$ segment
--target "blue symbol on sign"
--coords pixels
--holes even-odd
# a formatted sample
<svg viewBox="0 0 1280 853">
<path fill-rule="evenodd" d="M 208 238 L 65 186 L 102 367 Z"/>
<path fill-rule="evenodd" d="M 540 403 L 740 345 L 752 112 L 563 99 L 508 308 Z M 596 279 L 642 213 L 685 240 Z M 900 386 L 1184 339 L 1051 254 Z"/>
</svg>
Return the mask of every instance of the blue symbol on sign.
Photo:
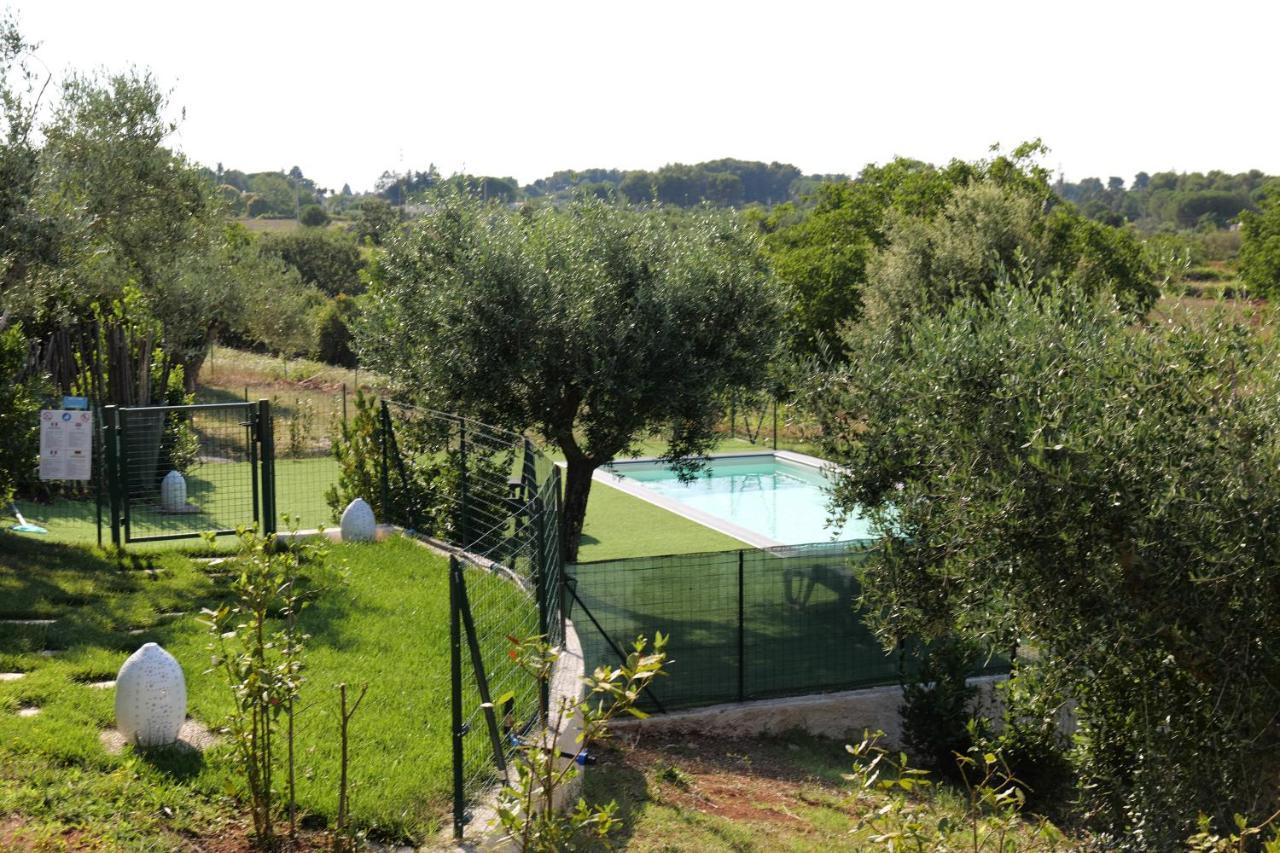
<svg viewBox="0 0 1280 853">
<path fill-rule="evenodd" d="M 61 415 L 61 419 L 66 422 L 71 420 L 72 416 L 69 412 L 65 412 Z"/>
</svg>

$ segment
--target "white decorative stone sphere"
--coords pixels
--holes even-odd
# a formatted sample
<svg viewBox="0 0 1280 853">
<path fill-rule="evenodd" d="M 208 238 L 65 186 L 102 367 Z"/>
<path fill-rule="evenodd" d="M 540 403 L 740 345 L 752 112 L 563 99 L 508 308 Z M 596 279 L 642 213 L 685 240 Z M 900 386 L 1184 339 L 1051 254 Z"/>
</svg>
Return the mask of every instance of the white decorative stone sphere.
<svg viewBox="0 0 1280 853">
<path fill-rule="evenodd" d="M 117 727 L 127 742 L 146 747 L 172 744 L 177 740 L 186 712 L 186 689 L 182 668 L 176 659 L 156 643 L 146 643 L 125 661 L 116 678 L 115 710 Z"/>
<path fill-rule="evenodd" d="M 161 509 L 166 512 L 181 512 L 185 510 L 187 499 L 187 485 L 181 473 L 173 469 L 163 479 L 160 485 L 160 501 Z"/>
<path fill-rule="evenodd" d="M 342 541 L 347 542 L 362 541 L 360 542 L 374 541 L 376 530 L 376 522 L 374 514 L 369 504 L 363 498 L 356 498 L 345 509 L 340 520 L 340 529 Z"/>
</svg>

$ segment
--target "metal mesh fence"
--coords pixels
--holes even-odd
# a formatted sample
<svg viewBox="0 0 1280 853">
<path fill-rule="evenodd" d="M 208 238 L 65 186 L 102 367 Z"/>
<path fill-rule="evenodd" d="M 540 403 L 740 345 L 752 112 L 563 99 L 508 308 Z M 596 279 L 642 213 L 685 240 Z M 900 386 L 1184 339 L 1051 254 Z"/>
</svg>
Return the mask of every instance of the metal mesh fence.
<svg viewBox="0 0 1280 853">
<path fill-rule="evenodd" d="M 252 404 L 233 403 L 176 407 L 120 408 L 116 464 L 122 475 L 119 484 L 125 534 L 128 541 L 195 536 L 203 531 L 234 531 L 238 525 L 250 526 L 258 521 L 259 493 L 258 460 L 253 420 L 256 407 Z"/>
<path fill-rule="evenodd" d="M 560 481 L 558 468 L 524 437 L 459 417 L 395 403 L 384 403 L 380 433 L 379 500 L 386 518 L 412 531 L 455 545 L 452 591 L 454 599 L 457 721 L 455 743 L 459 787 L 455 792 L 455 820 L 461 828 L 465 804 L 501 778 L 520 741 L 542 718 L 545 699 L 537 681 L 519 668 L 509 655 L 513 639 L 542 635 L 554 646 L 564 637 L 559 604 L 562 588 L 559 535 Z"/>
<path fill-rule="evenodd" d="M 569 603 L 582 642 L 588 670 L 600 665 L 617 665 L 618 657 L 638 635 L 653 636 L 658 630 L 670 636 L 668 675 L 654 684 L 643 705 L 662 710 L 895 683 L 913 667 L 913 654 L 900 650 L 887 653 L 866 627 L 855 605 L 861 592 L 855 567 L 871 553 L 871 542 L 844 542 L 671 556 L 636 558 L 578 564 L 566 568 L 574 597 Z M 1003 662 L 996 660 L 985 671 L 999 671 Z"/>
</svg>

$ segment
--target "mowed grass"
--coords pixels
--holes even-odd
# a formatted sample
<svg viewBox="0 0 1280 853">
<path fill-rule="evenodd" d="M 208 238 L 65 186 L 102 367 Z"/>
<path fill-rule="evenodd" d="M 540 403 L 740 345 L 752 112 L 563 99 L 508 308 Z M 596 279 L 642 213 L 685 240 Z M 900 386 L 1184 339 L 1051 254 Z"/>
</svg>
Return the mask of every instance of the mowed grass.
<svg viewBox="0 0 1280 853">
<path fill-rule="evenodd" d="M 252 527 L 255 521 L 253 511 L 253 470 L 247 462 L 216 463 L 196 463 L 185 475 L 188 503 L 201 511 L 189 514 L 162 513 L 154 503 L 136 502 L 130 513 L 130 532 L 135 537 L 157 536 Z M 325 499 L 326 490 L 338 480 L 338 463 L 330 456 L 313 456 L 304 458 L 277 458 L 275 468 L 276 478 L 277 528 L 283 531 L 291 527 L 305 529 L 335 526 L 332 512 Z M 49 504 L 23 503 L 21 507 L 25 518 L 48 529 L 47 538 L 54 541 L 78 544 L 96 544 L 98 535 L 97 506 L 93 497 L 82 499 L 58 499 Z M 103 544 L 110 544 L 110 523 L 105 495 L 103 501 Z M 191 539 L 188 544 L 199 544 L 199 539 Z M 174 548 L 174 543 L 166 543 L 165 548 Z M 283 523 L 287 514 L 290 524 Z"/>
<path fill-rule="evenodd" d="M 229 688 L 218 674 L 209 673 L 209 636 L 197 619 L 198 610 L 227 601 L 234 560 L 210 567 L 174 553 L 129 555 L 121 564 L 88 550 L 0 533 L 0 618 L 53 618 L 49 625 L 0 624 L 0 672 L 23 673 L 20 679 L 0 681 L 0 815 L 16 815 L 16 825 L 33 839 L 73 830 L 108 849 L 181 847 L 179 833 L 212 837 L 240 826 L 242 790 L 225 740 L 202 755 L 134 752 L 110 757 L 99 742 L 99 733 L 113 722 L 113 690 L 88 687 L 88 682 L 113 678 L 126 656 L 146 641 L 159 642 L 181 662 L 187 679 L 189 714 L 216 731 L 232 709 Z M 323 561 L 306 565 L 307 583 L 320 593 L 299 619 L 308 635 L 305 677 L 297 720 L 298 790 L 300 806 L 325 824 L 336 812 L 339 750 L 336 684 L 368 685 L 368 693 L 350 727 L 351 816 L 355 825 L 385 839 L 422 839 L 437 830 L 450 796 L 449 682 L 447 561 L 407 540 L 392 539 L 381 544 L 333 546 Z M 532 605 L 505 582 L 480 571 L 467 577 L 474 598 L 504 602 L 485 613 L 498 639 L 484 653 L 492 661 L 506 632 L 529 624 Z M 40 708 L 36 716 L 18 716 L 20 708 Z"/>
<path fill-rule="evenodd" d="M 751 547 L 736 539 L 597 481 L 592 484 L 578 558 L 580 562 L 607 560 L 632 557 L 705 552 Z"/>
</svg>

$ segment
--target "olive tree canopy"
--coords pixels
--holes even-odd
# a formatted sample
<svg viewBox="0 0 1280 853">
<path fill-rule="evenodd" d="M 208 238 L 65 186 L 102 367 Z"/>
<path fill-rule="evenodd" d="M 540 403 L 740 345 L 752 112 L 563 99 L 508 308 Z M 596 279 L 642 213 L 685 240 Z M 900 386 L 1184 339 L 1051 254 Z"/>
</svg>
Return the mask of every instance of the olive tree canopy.
<svg viewBox="0 0 1280 853">
<path fill-rule="evenodd" d="M 517 211 L 453 197 L 388 245 L 374 272 L 359 342 L 363 364 L 390 377 L 398 392 L 435 407 L 457 411 L 516 431 L 535 430 L 563 452 L 567 463 L 563 541 L 567 559 L 575 560 L 593 471 L 649 436 L 667 438 L 666 458 L 682 473 L 692 473 L 711 446 L 724 392 L 760 381 L 775 339 L 778 313 L 767 272 L 751 235 L 726 218 L 705 213 L 673 217 L 586 201 L 555 209 Z"/>
</svg>

